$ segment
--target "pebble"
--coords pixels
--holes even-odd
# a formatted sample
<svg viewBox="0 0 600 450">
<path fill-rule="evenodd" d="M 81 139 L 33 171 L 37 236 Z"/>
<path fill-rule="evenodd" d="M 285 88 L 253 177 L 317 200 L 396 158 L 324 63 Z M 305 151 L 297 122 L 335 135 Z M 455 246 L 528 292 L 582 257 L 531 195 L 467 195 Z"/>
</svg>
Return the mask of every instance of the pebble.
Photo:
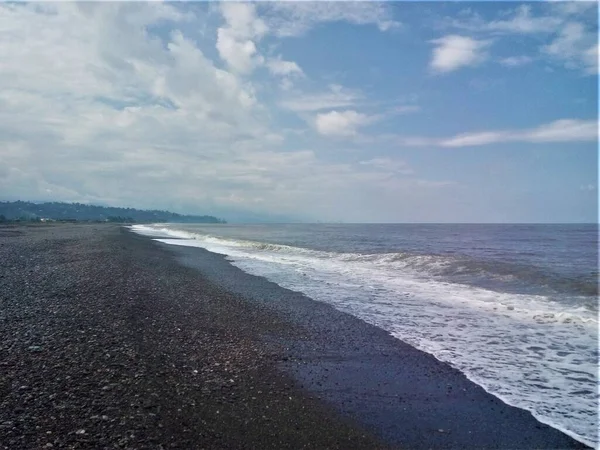
<svg viewBox="0 0 600 450">
<path fill-rule="evenodd" d="M 76 225 L 25 227 L 19 235 L 7 236 L 0 225 L 0 299 L 1 303 L 0 350 L 4 351 L 0 372 L 3 380 L 8 380 L 7 395 L 0 396 L 0 449 L 23 450 L 38 448 L 83 448 L 116 448 L 120 446 L 131 448 L 281 448 L 281 442 L 293 442 L 300 437 L 299 446 L 315 448 L 381 448 L 376 438 L 366 438 L 330 414 L 313 407 L 301 408 L 296 401 L 283 404 L 289 393 L 269 354 L 263 347 L 262 333 L 282 321 L 256 309 L 204 278 L 195 271 L 180 266 L 168 252 L 149 239 L 136 237 L 114 225 Z M 247 433 L 246 421 L 257 427 L 268 426 L 269 433 Z M 250 401 L 253 392 L 272 392 Z M 24 359 L 23 351 L 37 354 Z M 264 410 L 270 415 L 262 420 Z"/>
</svg>

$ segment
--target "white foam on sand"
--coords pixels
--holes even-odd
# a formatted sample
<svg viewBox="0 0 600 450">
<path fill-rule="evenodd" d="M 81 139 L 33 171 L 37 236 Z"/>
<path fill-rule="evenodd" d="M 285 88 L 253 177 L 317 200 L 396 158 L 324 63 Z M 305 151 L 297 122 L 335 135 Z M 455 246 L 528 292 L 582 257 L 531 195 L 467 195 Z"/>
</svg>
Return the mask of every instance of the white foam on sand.
<svg viewBox="0 0 600 450">
<path fill-rule="evenodd" d="M 154 237 L 176 237 L 180 239 L 156 239 L 167 244 L 201 247 L 213 252 L 226 255 L 233 264 L 251 274 L 262 276 L 286 288 L 302 292 L 314 299 L 328 303 L 340 310 L 356 316 L 389 332 L 394 336 L 458 368 L 472 380 L 507 403 L 531 411 L 536 418 L 591 446 L 598 447 L 598 388 L 597 315 L 592 311 L 555 302 L 543 296 L 510 294 L 459 284 L 439 281 L 427 276 L 422 264 L 419 271 L 413 270 L 416 262 L 387 255 L 338 254 L 254 242 L 220 238 L 163 227 L 133 226 L 134 231 Z"/>
</svg>

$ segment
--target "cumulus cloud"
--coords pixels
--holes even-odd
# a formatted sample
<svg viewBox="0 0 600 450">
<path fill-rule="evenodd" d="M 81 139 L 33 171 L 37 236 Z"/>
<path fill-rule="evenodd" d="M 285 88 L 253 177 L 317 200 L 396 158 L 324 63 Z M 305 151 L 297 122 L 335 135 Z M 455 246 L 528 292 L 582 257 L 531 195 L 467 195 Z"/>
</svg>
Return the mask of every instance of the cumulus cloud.
<svg viewBox="0 0 600 450">
<path fill-rule="evenodd" d="M 345 111 L 329 111 L 331 112 L 317 114 L 315 121 L 315 127 L 318 133 L 327 136 L 332 136 L 345 137 L 357 135 L 357 129 L 370 123 L 375 119 L 365 114 L 359 113 L 353 110 L 347 110 Z"/>
<path fill-rule="evenodd" d="M 344 211 L 361 211 L 352 192 L 373 191 L 374 197 L 391 188 L 376 183 L 390 176 L 374 167 L 350 163 L 323 161 L 312 147 L 292 149 L 285 145 L 285 137 L 272 128 L 270 110 L 246 71 L 255 63 L 223 52 L 224 67 L 210 58 L 187 32 L 191 17 L 197 26 L 205 18 L 192 16 L 177 3 L 87 3 L 1 4 L 0 23 L 4 38 L 0 41 L 0 190 L 6 198 L 76 201 L 172 209 L 182 212 L 209 212 L 243 207 L 259 212 L 298 213 L 323 219 L 347 218 Z M 256 20 L 256 11 L 234 8 L 225 12 L 226 19 L 221 28 L 228 29 L 236 42 L 259 41 L 266 29 Z M 334 84 L 319 98 L 318 94 L 298 108 L 310 112 L 332 105 L 355 102 L 361 95 Z M 347 133 L 368 121 L 365 115 L 342 113 L 344 123 L 336 125 L 328 117 L 321 124 L 327 132 Z M 276 77 L 299 76 L 299 71 L 282 56 L 273 66 Z M 208 44 L 217 45 L 218 32 Z M 386 218 L 372 211 L 370 217 Z"/>
<path fill-rule="evenodd" d="M 259 40 L 269 31 L 263 20 L 257 17 L 255 5 L 251 3 L 243 3 L 223 2 L 220 6 L 226 24 L 218 29 L 218 34 L 216 46 L 220 56 L 233 70 L 245 74 L 249 73 L 257 66 L 263 63 L 264 59 L 258 51 L 254 40 Z"/>
<path fill-rule="evenodd" d="M 50 190 L 57 199 L 122 203 L 161 201 L 167 185 L 171 196 L 189 203 L 226 188 L 215 182 L 215 170 L 220 167 L 226 173 L 237 169 L 227 161 L 233 156 L 277 144 L 280 140 L 264 119 L 252 85 L 231 73 L 216 67 L 193 42 L 178 31 L 171 31 L 164 44 L 144 30 L 159 22 L 171 21 L 177 23 L 187 19 L 175 6 L 156 3 L 83 4 L 58 3 L 39 6 L 1 4 L 0 28 L 8 30 L 0 44 L 0 53 L 3 64 L 0 74 L 0 150 L 2 162 L 10 169 L 0 179 L 0 190 L 29 198 L 39 198 Z M 65 55 L 56 61 L 56 54 Z"/>
<path fill-rule="evenodd" d="M 268 27 L 262 19 L 257 17 L 256 6 L 252 3 L 246 2 L 242 3 L 234 2 L 224 2 L 220 4 L 220 9 L 228 27 L 230 27 L 235 35 L 244 38 L 260 37 L 267 33 Z"/>
<path fill-rule="evenodd" d="M 229 28 L 220 28 L 218 32 L 217 48 L 222 59 L 234 70 L 241 73 L 248 73 L 252 71 L 254 67 L 261 64 L 263 60 L 262 56 L 258 55 L 256 46 L 253 41 L 248 39 L 244 40 L 237 40 Z"/>
<path fill-rule="evenodd" d="M 462 67 L 473 66 L 478 64 L 485 60 L 487 56 L 486 52 L 489 42 L 477 40 L 473 38 L 459 35 L 448 35 L 430 42 L 437 46 L 433 49 L 430 67 L 435 73 L 446 73 L 454 71 Z"/>
<path fill-rule="evenodd" d="M 320 24 L 339 20 L 387 31 L 395 26 L 388 5 L 371 4 L 316 4 L 311 13 L 307 4 L 218 4 L 218 17 L 179 3 L 155 2 L 128 2 L 48 3 L 0 3 L 0 190 L 6 198 L 77 201 L 172 209 L 182 212 L 210 213 L 226 207 L 251 209 L 258 212 L 298 213 L 325 220 L 397 220 L 416 217 L 410 211 L 423 211 L 421 220 L 429 220 L 446 206 L 436 193 L 454 186 L 449 181 L 421 179 L 387 147 L 357 145 L 367 138 L 365 127 L 392 115 L 415 111 L 417 106 L 390 99 L 379 103 L 360 90 L 310 79 L 310 66 L 299 67 L 273 40 L 280 36 L 297 36 Z M 553 142 L 591 139 L 590 126 L 580 121 L 560 121 L 536 129 L 512 132 L 501 131 L 485 139 L 500 142 L 514 132 L 528 142 Z M 410 145 L 477 145 L 483 137 L 462 135 L 436 141 L 426 137 L 404 138 Z M 317 132 L 309 133 L 300 124 L 286 121 L 294 112 Z M 386 206 L 401 196 L 405 200 L 394 210 Z M 278 83 L 286 86 L 286 93 L 267 88 Z M 351 138 L 352 152 L 347 151 L 348 140 L 328 138 Z M 301 80 L 305 93 L 293 85 Z M 392 136 L 383 143 L 392 147 Z M 421 208 L 424 203 L 439 207 Z"/>
</svg>

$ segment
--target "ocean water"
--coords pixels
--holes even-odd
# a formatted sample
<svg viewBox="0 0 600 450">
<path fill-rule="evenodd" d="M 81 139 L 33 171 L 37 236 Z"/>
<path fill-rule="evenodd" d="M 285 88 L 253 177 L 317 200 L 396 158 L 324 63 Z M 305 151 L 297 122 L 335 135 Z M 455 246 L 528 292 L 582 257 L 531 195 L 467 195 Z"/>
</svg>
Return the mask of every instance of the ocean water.
<svg viewBox="0 0 600 450">
<path fill-rule="evenodd" d="M 132 226 L 133 230 L 170 244 L 201 247 L 227 256 L 231 263 L 250 273 L 262 276 L 286 288 L 298 291 L 366 321 L 458 368 L 472 380 L 507 403 L 531 411 L 536 418 L 598 449 L 598 227 L 594 225 L 328 225 L 217 225 L 155 224 Z"/>
</svg>

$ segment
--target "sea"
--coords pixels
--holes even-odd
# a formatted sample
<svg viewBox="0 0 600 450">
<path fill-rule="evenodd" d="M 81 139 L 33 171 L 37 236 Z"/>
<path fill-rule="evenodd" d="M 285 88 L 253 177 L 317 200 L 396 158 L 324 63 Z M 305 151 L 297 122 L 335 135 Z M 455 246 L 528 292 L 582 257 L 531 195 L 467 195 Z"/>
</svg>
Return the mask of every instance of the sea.
<svg viewBox="0 0 600 450">
<path fill-rule="evenodd" d="M 267 224 L 263 225 L 154 224 L 133 226 L 132 230 L 169 244 L 199 247 L 224 255 L 233 265 L 357 317 L 461 370 L 468 378 L 508 404 L 528 410 L 539 420 L 595 448 L 599 448 L 598 321 L 598 225 L 388 224 Z"/>
</svg>

